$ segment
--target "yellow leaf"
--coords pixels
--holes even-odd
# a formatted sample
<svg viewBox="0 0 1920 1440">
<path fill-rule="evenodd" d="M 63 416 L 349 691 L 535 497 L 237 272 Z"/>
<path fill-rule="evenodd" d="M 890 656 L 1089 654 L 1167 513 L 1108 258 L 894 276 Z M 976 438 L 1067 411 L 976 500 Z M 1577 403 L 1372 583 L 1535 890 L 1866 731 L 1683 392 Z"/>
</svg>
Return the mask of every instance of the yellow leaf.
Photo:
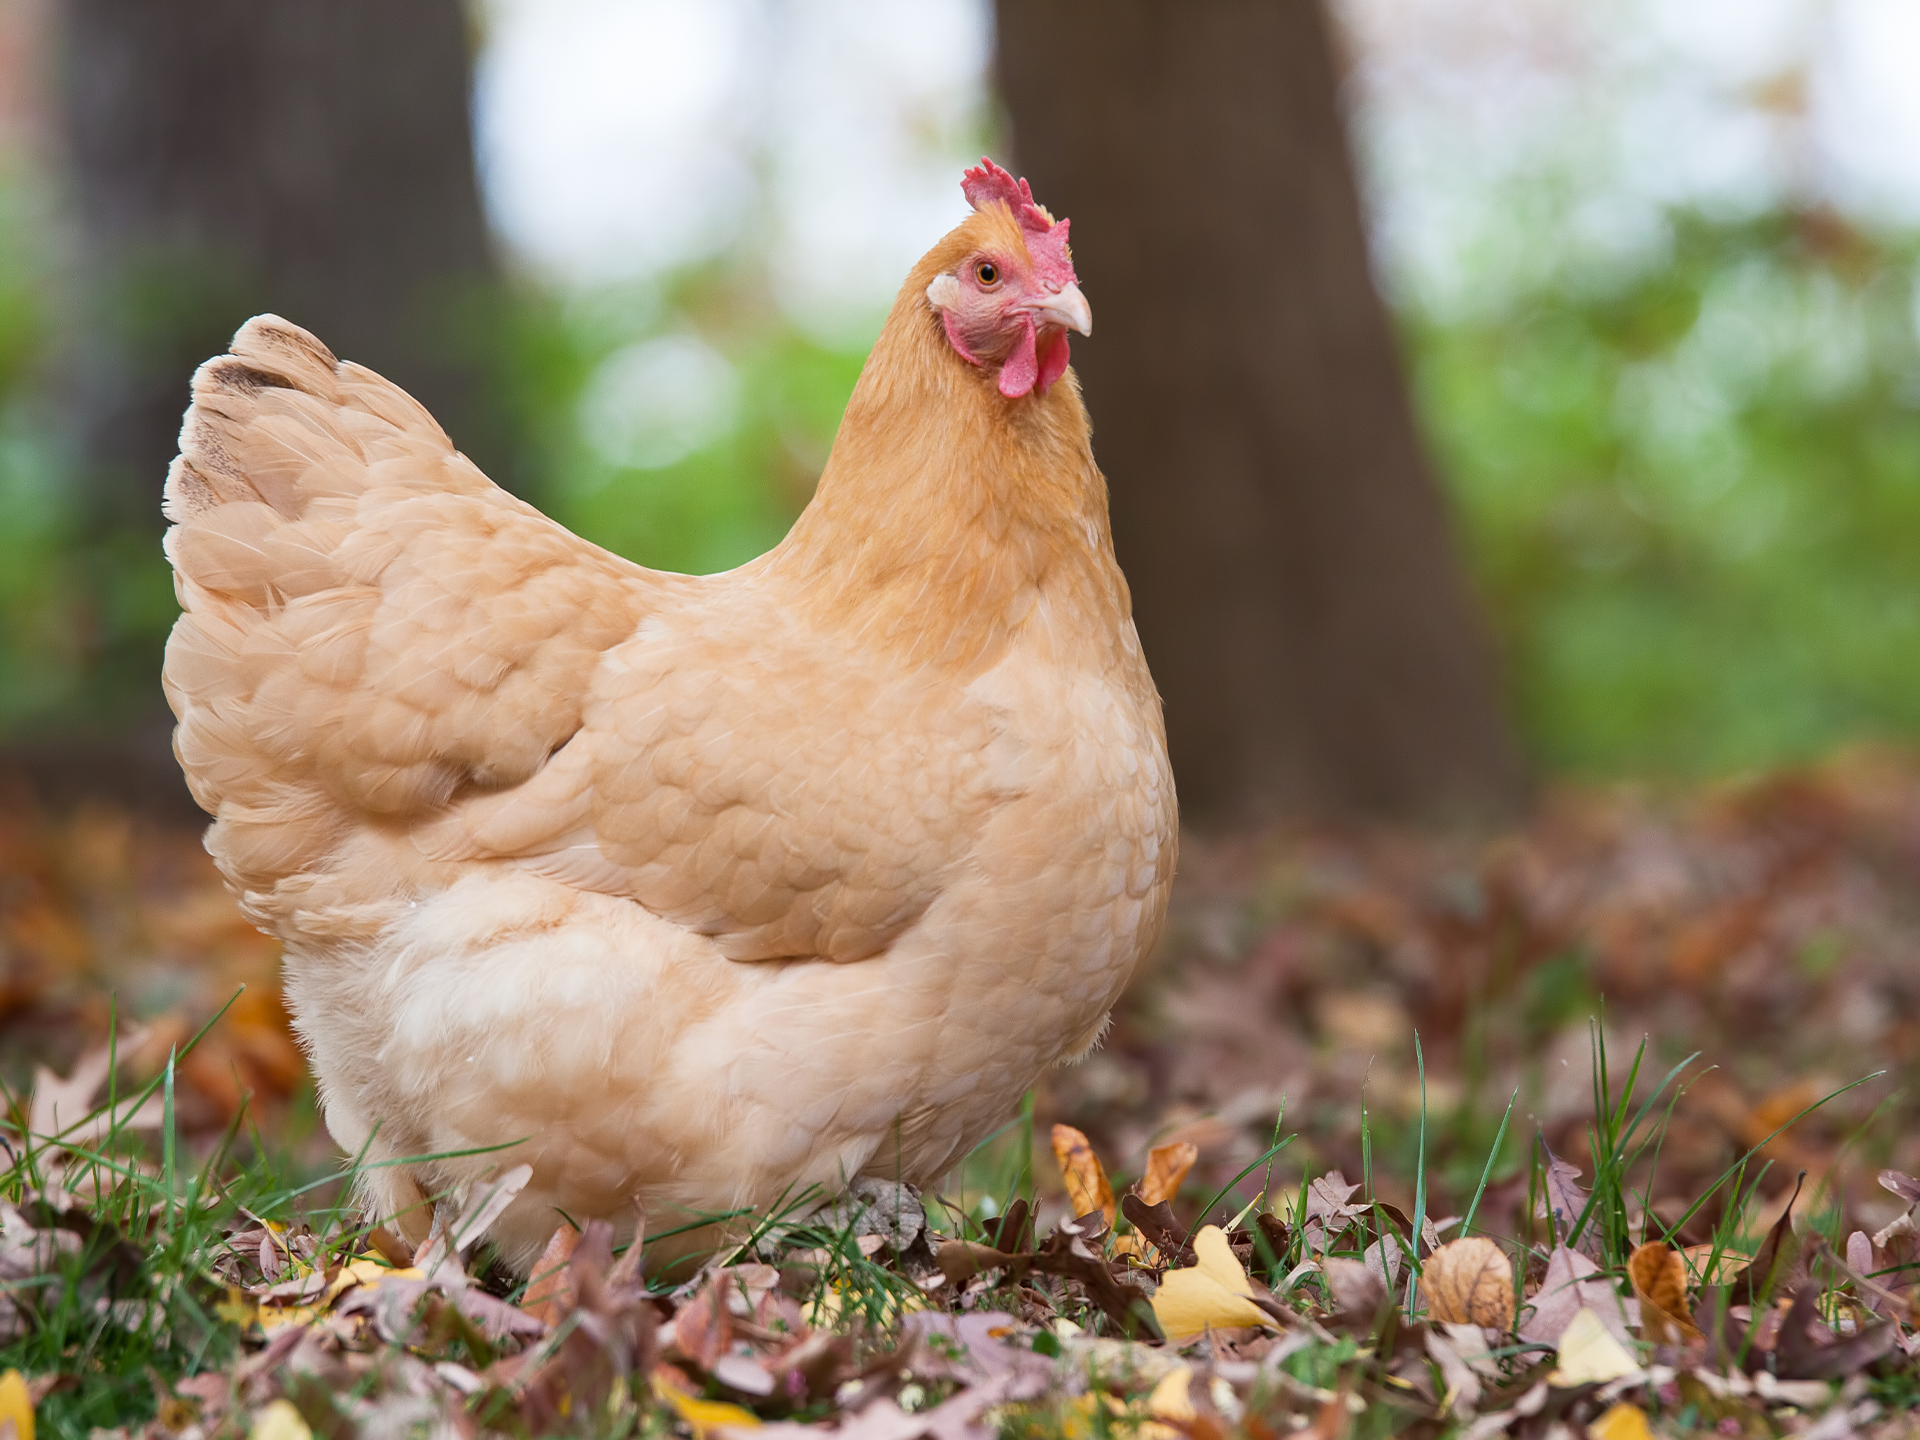
<svg viewBox="0 0 1920 1440">
<path fill-rule="evenodd" d="M 1197 1413 L 1188 1394 L 1193 1370 L 1184 1364 L 1170 1371 L 1155 1385 L 1148 1398 L 1147 1408 L 1150 1415 L 1157 1420 L 1189 1422 L 1195 1419 Z"/>
<path fill-rule="evenodd" d="M 1198 1157 L 1198 1147 L 1191 1142 L 1177 1142 L 1152 1149 L 1149 1153 L 1146 1171 L 1136 1188 L 1141 1200 L 1149 1206 L 1173 1199 Z"/>
<path fill-rule="evenodd" d="M 1566 1387 L 1609 1382 L 1639 1372 L 1639 1364 L 1612 1335 L 1593 1311 L 1584 1307 L 1577 1312 L 1561 1337 L 1558 1348 L 1558 1366 L 1547 1377 L 1552 1386 Z"/>
<path fill-rule="evenodd" d="M 236 1287 L 228 1287 L 225 1300 L 213 1307 L 216 1317 L 226 1322 L 243 1328 L 251 1325 L 257 1321 L 257 1307 Z"/>
<path fill-rule="evenodd" d="M 329 1285 L 320 1305 L 324 1308 L 348 1289 L 358 1285 L 372 1285 L 388 1279 L 424 1279 L 424 1272 L 417 1268 L 393 1269 L 380 1260 L 362 1258 L 343 1266 Z"/>
<path fill-rule="evenodd" d="M 657 1396 L 671 1407 L 693 1430 L 696 1437 L 703 1437 L 709 1429 L 716 1427 L 758 1427 L 763 1422 L 751 1412 L 731 1403 L 707 1400 L 693 1396 L 672 1385 L 656 1382 L 654 1389 Z"/>
<path fill-rule="evenodd" d="M 12 1424 L 17 1440 L 34 1440 L 35 1432 L 34 1410 L 25 1379 L 18 1369 L 8 1369 L 0 1378 L 0 1426 Z"/>
<path fill-rule="evenodd" d="M 289 1401 L 283 1398 L 274 1400 L 255 1413 L 249 1440 L 311 1440 L 312 1432 L 295 1406 Z"/>
<path fill-rule="evenodd" d="M 1189 1339 L 1213 1329 L 1261 1326 L 1276 1328 L 1274 1320 L 1251 1302 L 1252 1286 L 1232 1251 L 1223 1231 L 1217 1226 L 1206 1226 L 1192 1239 L 1197 1264 L 1185 1269 L 1168 1271 L 1151 1302 L 1157 1322 L 1169 1341 Z"/>
<path fill-rule="evenodd" d="M 304 1325 L 311 1324 L 321 1316 L 321 1308 L 317 1306 L 282 1306 L 261 1306 L 254 1316 L 263 1333 L 267 1334 L 291 1324 Z"/>
<path fill-rule="evenodd" d="M 1645 1412 L 1631 1404 L 1620 1401 L 1588 1425 L 1588 1434 L 1599 1440 L 1651 1440 L 1651 1432 Z"/>
<path fill-rule="evenodd" d="M 1118 1210 L 1108 1177 L 1084 1133 L 1070 1126 L 1056 1123 L 1051 1132 L 1052 1148 L 1065 1183 L 1072 1212 L 1075 1217 L 1100 1211 L 1111 1228 Z"/>
</svg>

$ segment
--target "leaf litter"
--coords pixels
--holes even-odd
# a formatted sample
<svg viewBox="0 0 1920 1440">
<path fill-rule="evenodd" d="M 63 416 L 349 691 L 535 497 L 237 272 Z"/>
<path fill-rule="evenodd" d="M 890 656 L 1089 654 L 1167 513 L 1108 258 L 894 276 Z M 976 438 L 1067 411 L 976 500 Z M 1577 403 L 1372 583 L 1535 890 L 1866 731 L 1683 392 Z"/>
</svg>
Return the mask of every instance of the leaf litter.
<svg viewBox="0 0 1920 1440">
<path fill-rule="evenodd" d="M 1688 794 L 1572 791 L 1506 837 L 1324 833 L 1191 845 L 1167 945 L 1124 1002 L 1105 1049 L 1038 1091 L 1027 1117 L 929 1195 L 870 1178 L 844 1196 L 806 1196 L 690 1275 L 652 1276 L 604 1223 L 563 1224 L 527 1283 L 500 1272 L 475 1238 L 526 1178 L 506 1164 L 476 1194 L 438 1197 L 436 1234 L 416 1256 L 327 1173 L 278 997 L 275 965 L 185 838 L 98 811 L 55 822 L 17 814 L 0 828 L 0 933 L 9 963 L 0 1019 L 12 1121 L 0 1219 L 0 1428 L 66 1435 L 622 1434 L 960 1440 L 990 1434 L 1193 1436 L 1380 1433 L 1566 1435 L 1903 1433 L 1920 1398 L 1920 1142 L 1912 1083 L 1920 1042 L 1920 768 L 1859 753 L 1807 772 Z M 129 1336 L 145 1337 L 140 1372 L 122 1363 Z M 281 1167 L 247 1192 L 269 1150 Z"/>
</svg>

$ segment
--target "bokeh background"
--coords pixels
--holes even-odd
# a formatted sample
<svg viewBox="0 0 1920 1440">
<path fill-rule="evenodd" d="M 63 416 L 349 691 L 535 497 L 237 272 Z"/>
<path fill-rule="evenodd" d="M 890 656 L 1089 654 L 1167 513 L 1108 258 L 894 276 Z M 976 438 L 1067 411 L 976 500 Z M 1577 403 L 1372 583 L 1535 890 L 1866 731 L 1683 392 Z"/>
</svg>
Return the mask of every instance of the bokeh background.
<svg viewBox="0 0 1920 1440">
<path fill-rule="evenodd" d="M 142 730 L 150 753 L 157 648 L 173 614 L 152 499 L 192 360 L 214 350 L 254 292 L 293 292 L 343 354 L 364 334 L 404 382 L 452 406 L 448 424 L 504 480 L 586 535 L 652 565 L 722 569 L 766 548 L 807 494 L 898 276 L 959 215 L 958 168 L 983 150 L 1021 152 L 993 83 L 994 14 L 983 0 L 485 0 L 464 12 L 465 30 L 364 15 L 360 35 L 227 39 L 228 54 L 181 54 L 217 26 L 265 29 L 275 8 L 6 1 L 0 12 L 0 731 L 17 749 Z M 1920 609 L 1912 538 L 1920 520 L 1920 14 L 1902 0 L 1339 0 L 1330 14 L 1334 62 L 1364 191 L 1373 264 L 1475 591 L 1494 632 L 1503 699 L 1540 771 L 1596 776 L 1710 775 L 1816 756 L 1850 739 L 1920 734 Z M 340 213 L 394 178 L 379 136 L 350 135 L 330 151 L 298 128 L 413 124 L 377 91 L 376 55 L 408 49 L 418 103 L 457 104 L 470 85 L 471 137 L 484 235 L 449 234 L 400 257 L 360 253 Z M 311 169 L 301 246 L 248 215 L 209 238 L 204 212 L 259 208 L 230 173 L 239 167 L 181 152 L 229 147 L 234 115 L 274 154 Z M 351 301 L 390 303 L 391 283 L 360 274 L 413 267 L 438 287 L 414 284 L 403 344 Z M 458 162 L 466 134 L 458 108 L 416 139 L 417 167 Z M 155 113 L 144 73 L 161 68 L 203 92 L 197 114 Z M 222 163 L 230 194 L 182 198 L 154 193 Z M 461 227 L 459 195 L 420 207 L 410 226 Z M 298 78 L 319 69 L 335 82 L 330 101 Z M 286 277 L 301 266 L 351 272 L 326 281 Z M 313 112 L 275 121 L 276 94 Z M 124 412 L 144 404 L 162 419 L 132 427 Z"/>
<path fill-rule="evenodd" d="M 1477 1175 L 1509 1088 L 1520 1087 L 1511 1163 L 1537 1128 L 1578 1157 L 1591 1018 L 1603 1016 L 1617 1056 L 1649 1034 L 1662 1067 L 1702 1045 L 1726 1068 L 1690 1093 L 1688 1163 L 1703 1176 L 1825 1092 L 1883 1063 L 1888 1070 L 1771 1157 L 1834 1177 L 1841 1157 L 1913 1167 L 1920 857 L 1920 641 L 1920 7 L 1907 0 L 1348 0 L 1144 6 L 923 0 L 0 0 L 0 1045 L 11 1080 L 34 1058 L 64 1065 L 118 1013 L 148 1022 L 134 1064 L 151 1068 L 244 980 L 251 986 L 187 1071 L 182 1114 L 217 1128 L 250 1092 L 311 1123 L 274 983 L 275 949 L 241 923 L 205 861 L 168 749 L 158 654 L 174 615 L 157 502 L 190 371 L 255 310 L 274 307 L 416 391 L 487 471 L 584 535 L 649 565 L 704 571 L 735 565 L 776 541 L 806 500 L 898 278 L 962 213 L 958 171 L 986 151 L 1033 175 L 1040 198 L 1069 216 L 1098 331 L 1076 347 L 1149 654 L 1166 693 L 1191 841 L 1165 957 L 1099 1058 L 1041 1097 L 1123 1157 L 1177 1130 L 1229 1175 L 1291 1094 L 1307 1158 L 1356 1166 L 1359 1105 L 1371 1084 L 1376 1144 L 1410 1174 L 1421 1028 L 1442 1174 Z M 1355 829 L 1411 816 L 1440 830 Z"/>
</svg>

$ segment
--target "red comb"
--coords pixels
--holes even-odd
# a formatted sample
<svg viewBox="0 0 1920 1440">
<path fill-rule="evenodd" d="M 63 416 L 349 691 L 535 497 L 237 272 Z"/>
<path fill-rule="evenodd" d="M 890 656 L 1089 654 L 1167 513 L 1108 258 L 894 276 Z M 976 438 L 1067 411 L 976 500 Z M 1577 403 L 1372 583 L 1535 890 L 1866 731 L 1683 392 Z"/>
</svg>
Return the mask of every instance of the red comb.
<svg viewBox="0 0 1920 1440">
<path fill-rule="evenodd" d="M 1017 179 L 985 156 L 979 166 L 964 171 L 962 186 L 965 197 L 976 211 L 996 201 L 1007 205 L 1020 225 L 1033 261 L 1037 278 L 1057 288 L 1076 281 L 1068 249 L 1069 220 L 1054 221 L 1035 201 L 1026 179 Z"/>
</svg>

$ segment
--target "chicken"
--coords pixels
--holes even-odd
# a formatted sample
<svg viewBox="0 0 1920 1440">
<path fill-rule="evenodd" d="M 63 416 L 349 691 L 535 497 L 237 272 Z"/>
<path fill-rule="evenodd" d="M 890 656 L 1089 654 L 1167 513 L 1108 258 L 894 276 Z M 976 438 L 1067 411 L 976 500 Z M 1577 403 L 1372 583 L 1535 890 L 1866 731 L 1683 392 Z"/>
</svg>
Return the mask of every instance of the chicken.
<svg viewBox="0 0 1920 1440">
<path fill-rule="evenodd" d="M 164 662 L 178 757 L 197 801 L 216 817 L 206 843 L 250 919 L 284 942 L 287 997 L 334 1139 L 369 1162 L 362 1199 L 416 1243 L 430 1224 L 430 1202 L 522 1161 L 533 1177 L 489 1235 L 523 1269 L 566 1215 L 661 1229 L 841 1188 L 860 1175 L 931 1184 L 999 1125 L 1044 1070 L 1087 1052 L 1160 926 L 1176 857 L 1176 805 L 1158 701 L 1135 634 L 1066 339 L 1092 324 L 1058 223 L 1007 173 L 986 160 L 963 179 L 974 211 L 909 274 L 853 394 L 814 498 L 777 548 L 732 572 L 700 577 L 650 571 L 592 546 L 490 483 L 407 394 L 278 317 L 257 317 L 198 372 L 164 499 L 181 610 Z"/>
</svg>

